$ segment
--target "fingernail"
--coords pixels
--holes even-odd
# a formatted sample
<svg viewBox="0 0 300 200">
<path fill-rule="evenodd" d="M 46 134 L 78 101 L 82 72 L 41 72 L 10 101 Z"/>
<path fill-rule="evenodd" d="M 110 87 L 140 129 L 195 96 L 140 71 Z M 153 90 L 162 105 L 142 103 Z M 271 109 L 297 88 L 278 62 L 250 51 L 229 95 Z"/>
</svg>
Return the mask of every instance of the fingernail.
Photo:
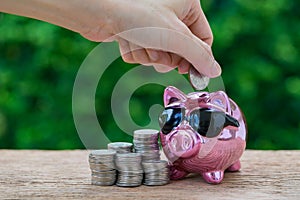
<svg viewBox="0 0 300 200">
<path fill-rule="evenodd" d="M 179 74 L 184 74 L 188 73 L 188 71 L 190 67 L 190 63 L 188 61 L 184 60 L 182 61 L 181 61 L 178 67 L 178 70 Z"/>
<path fill-rule="evenodd" d="M 213 78 L 217 77 L 221 75 L 222 70 L 220 66 L 217 61 L 215 61 L 211 68 L 210 74 L 211 76 L 211 78 Z"/>
</svg>

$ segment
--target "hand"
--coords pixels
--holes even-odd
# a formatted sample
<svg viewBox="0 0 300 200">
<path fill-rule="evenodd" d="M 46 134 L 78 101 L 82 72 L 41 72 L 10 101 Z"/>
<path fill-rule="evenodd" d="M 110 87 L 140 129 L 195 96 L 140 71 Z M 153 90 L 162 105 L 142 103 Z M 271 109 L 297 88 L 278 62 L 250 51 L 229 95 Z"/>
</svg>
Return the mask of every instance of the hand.
<svg viewBox="0 0 300 200">
<path fill-rule="evenodd" d="M 187 73 L 191 64 L 201 73 L 210 77 L 215 77 L 220 75 L 221 69 L 219 65 L 215 60 L 212 54 L 211 47 L 213 39 L 212 32 L 205 16 L 200 6 L 199 0 L 162 0 L 158 1 L 152 0 L 113 0 L 106 9 L 110 16 L 106 18 L 106 23 L 104 23 L 100 29 L 96 22 L 104 19 L 97 19 L 97 13 L 94 13 L 96 18 L 92 23 L 88 24 L 88 31 L 81 34 L 88 39 L 95 41 L 103 41 L 112 35 L 119 43 L 123 60 L 130 63 L 140 63 L 146 65 L 154 65 L 157 71 L 162 72 L 166 72 L 174 68 L 178 67 L 179 73 Z"/>
<path fill-rule="evenodd" d="M 124 60 L 131 63 L 140 63 L 146 65 L 153 65 L 159 72 L 165 72 L 178 66 L 180 73 L 186 73 L 191 65 L 196 68 L 199 72 L 210 77 L 215 77 L 220 75 L 221 69 L 219 65 L 215 60 L 212 54 L 211 47 L 213 38 L 210 27 L 200 6 L 199 0 L 84 0 L 72 0 L 68 1 L 54 0 L 28 0 L 24 1 L 14 0 L 4 0 L 0 2 L 0 12 L 4 12 L 21 15 L 49 22 L 77 32 L 81 34 L 86 38 L 93 41 L 107 41 L 108 38 L 117 40 L 120 44 L 120 49 Z"/>
</svg>

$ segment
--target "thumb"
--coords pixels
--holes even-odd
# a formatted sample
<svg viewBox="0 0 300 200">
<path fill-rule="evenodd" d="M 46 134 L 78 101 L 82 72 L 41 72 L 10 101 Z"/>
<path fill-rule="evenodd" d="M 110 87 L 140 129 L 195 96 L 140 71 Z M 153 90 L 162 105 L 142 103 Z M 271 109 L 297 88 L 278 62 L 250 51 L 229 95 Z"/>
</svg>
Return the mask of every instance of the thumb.
<svg viewBox="0 0 300 200">
<path fill-rule="evenodd" d="M 219 65 L 215 60 L 212 54 L 210 46 L 197 37 L 178 19 L 176 27 L 177 28 L 179 27 L 180 30 L 168 29 L 169 28 L 148 27 L 138 28 L 129 30 L 118 34 L 118 36 L 136 44 L 144 48 L 148 48 L 168 52 L 174 53 L 184 58 L 190 62 L 199 72 L 211 78 L 219 76 L 221 73 L 221 69 Z"/>
</svg>

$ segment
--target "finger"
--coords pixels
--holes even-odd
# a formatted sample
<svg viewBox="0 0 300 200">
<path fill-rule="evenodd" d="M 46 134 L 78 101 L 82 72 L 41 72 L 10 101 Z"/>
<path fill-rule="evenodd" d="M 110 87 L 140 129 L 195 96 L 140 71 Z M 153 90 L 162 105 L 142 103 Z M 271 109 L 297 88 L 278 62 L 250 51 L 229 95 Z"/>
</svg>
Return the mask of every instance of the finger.
<svg viewBox="0 0 300 200">
<path fill-rule="evenodd" d="M 130 48 L 129 43 L 128 41 L 121 38 L 118 38 L 119 45 L 121 56 L 124 61 L 128 63 L 134 63 L 134 60 L 132 55 L 131 52 Z"/>
<path fill-rule="evenodd" d="M 152 49 L 146 49 L 148 48 L 145 49 L 147 53 L 151 63 L 155 63 L 159 60 L 160 56 L 160 55 L 159 51 Z"/>
<path fill-rule="evenodd" d="M 162 72 L 162 73 L 167 72 L 173 69 L 177 66 L 178 66 L 180 62 L 182 59 L 181 57 L 175 54 L 167 53 L 162 51 L 158 51 L 151 49 L 143 49 L 143 48 L 139 46 L 129 42 L 121 38 L 118 39 L 120 46 L 120 48 L 123 60 L 126 62 L 133 63 L 138 63 L 143 64 L 148 66 L 150 65 L 154 65 L 157 71 Z"/>
<path fill-rule="evenodd" d="M 166 73 L 174 69 L 174 67 L 170 67 L 165 65 L 159 64 L 153 64 L 154 69 L 158 72 L 162 73 Z"/>
<path fill-rule="evenodd" d="M 189 25 L 189 27 L 193 34 L 200 38 L 200 39 L 206 43 L 210 46 L 212 45 L 213 41 L 213 35 L 210 26 L 204 13 L 200 6 L 200 1 L 197 5 L 198 8 L 195 9 L 199 11 L 198 17 L 194 21 L 193 23 Z"/>
<path fill-rule="evenodd" d="M 136 63 L 145 64 L 150 63 L 150 60 L 148 55 L 145 49 L 133 43 L 129 43 L 131 53 L 133 57 L 134 62 Z"/>
<path fill-rule="evenodd" d="M 158 72 L 164 73 L 172 70 L 177 67 L 183 58 L 175 54 L 171 53 L 164 52 L 151 49 L 146 49 L 147 54 L 148 52 L 148 56 L 150 59 L 151 63 Z"/>
<path fill-rule="evenodd" d="M 171 59 L 171 64 L 168 66 L 177 67 L 178 67 L 180 63 L 183 59 L 182 57 L 176 54 L 168 52 L 169 55 Z"/>
<path fill-rule="evenodd" d="M 175 54 L 158 50 L 149 49 L 145 49 L 147 53 L 151 63 L 159 64 L 171 67 L 172 68 L 173 68 L 177 67 L 180 62 L 182 59 L 183 58 Z M 152 58 L 154 54 L 155 59 L 152 59 Z"/>
<path fill-rule="evenodd" d="M 178 55 L 184 58 L 190 62 L 199 72 L 211 78 L 219 76 L 221 73 L 221 68 L 215 60 L 213 56 L 209 45 L 204 42 L 192 33 L 186 25 L 176 17 L 170 20 L 172 27 L 176 27 L 176 30 L 172 29 L 168 29 L 152 27 L 146 27 L 142 29 L 132 29 L 129 31 L 121 33 L 119 37 L 129 40 L 142 47 L 147 48 L 159 50 L 165 52 L 170 52 Z"/>
</svg>

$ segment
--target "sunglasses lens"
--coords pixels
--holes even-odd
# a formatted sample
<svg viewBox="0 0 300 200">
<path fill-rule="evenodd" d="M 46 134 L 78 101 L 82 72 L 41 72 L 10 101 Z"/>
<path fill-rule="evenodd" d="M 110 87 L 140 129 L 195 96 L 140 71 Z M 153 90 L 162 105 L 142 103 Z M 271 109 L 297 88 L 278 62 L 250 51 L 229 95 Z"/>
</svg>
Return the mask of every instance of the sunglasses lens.
<svg viewBox="0 0 300 200">
<path fill-rule="evenodd" d="M 210 109 L 199 109 L 201 110 L 196 110 L 190 113 L 189 122 L 190 126 L 195 130 L 202 136 L 204 136 L 210 138 L 218 136 L 222 130 L 225 124 L 226 119 L 226 115 L 224 112 L 212 110 Z"/>
<path fill-rule="evenodd" d="M 173 129 L 174 128 L 178 126 L 182 120 L 183 114 L 181 108 L 166 108 L 162 113 L 159 118 L 159 124 L 161 128 L 163 134 L 167 134 L 171 132 Z"/>
<path fill-rule="evenodd" d="M 198 111 L 194 111 L 190 114 L 189 118 L 189 122 L 190 126 L 200 134 L 203 135 L 199 132 L 201 131 L 200 128 L 200 114 L 199 109 Z"/>
</svg>

